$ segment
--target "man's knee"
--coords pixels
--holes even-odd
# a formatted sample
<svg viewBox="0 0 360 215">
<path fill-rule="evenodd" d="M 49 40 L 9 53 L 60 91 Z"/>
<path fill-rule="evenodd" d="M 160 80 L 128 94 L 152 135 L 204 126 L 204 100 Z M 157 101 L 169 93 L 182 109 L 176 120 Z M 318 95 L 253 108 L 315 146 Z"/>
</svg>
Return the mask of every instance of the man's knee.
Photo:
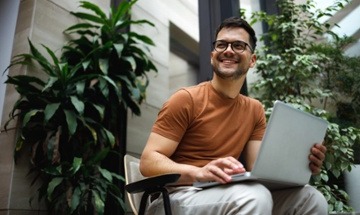
<svg viewBox="0 0 360 215">
<path fill-rule="evenodd" d="M 327 214 L 328 210 L 328 204 L 325 198 L 322 193 L 315 188 L 311 186 L 306 186 L 303 188 L 304 192 L 303 190 L 304 194 L 309 198 L 306 201 L 307 208 L 309 208 L 309 210 L 316 211 L 318 215 L 319 214 Z"/>
<path fill-rule="evenodd" d="M 259 186 L 256 191 L 252 192 L 249 199 L 253 202 L 256 207 L 257 207 L 262 211 L 271 211 L 272 209 L 273 203 L 272 196 L 269 190 L 265 187 L 261 185 L 257 185 Z"/>
<path fill-rule="evenodd" d="M 255 184 L 249 184 L 249 189 L 246 194 L 246 198 L 242 198 L 237 200 L 234 204 L 243 211 L 247 212 L 249 214 L 262 214 L 265 212 L 271 212 L 272 210 L 273 203 L 272 198 L 272 196 L 269 190 L 262 185 L 254 183 Z"/>
</svg>

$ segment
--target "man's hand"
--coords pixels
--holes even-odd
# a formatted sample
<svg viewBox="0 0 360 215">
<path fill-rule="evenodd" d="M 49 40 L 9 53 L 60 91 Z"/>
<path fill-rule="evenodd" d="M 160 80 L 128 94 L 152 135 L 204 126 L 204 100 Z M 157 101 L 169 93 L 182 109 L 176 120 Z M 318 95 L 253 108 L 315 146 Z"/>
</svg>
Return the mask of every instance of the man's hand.
<svg viewBox="0 0 360 215">
<path fill-rule="evenodd" d="M 244 167 L 238 160 L 233 157 L 229 156 L 230 157 L 221 158 L 214 160 L 210 162 L 199 170 L 196 175 L 196 177 L 195 177 L 197 181 L 216 181 L 223 184 L 227 183 L 231 181 L 231 175 L 245 172 L 246 171 Z"/>
<path fill-rule="evenodd" d="M 311 153 L 309 157 L 310 162 L 309 166 L 311 171 L 312 171 L 312 174 L 319 174 L 321 170 L 322 165 L 325 158 L 326 148 L 323 144 L 315 144 L 311 149 Z"/>
</svg>

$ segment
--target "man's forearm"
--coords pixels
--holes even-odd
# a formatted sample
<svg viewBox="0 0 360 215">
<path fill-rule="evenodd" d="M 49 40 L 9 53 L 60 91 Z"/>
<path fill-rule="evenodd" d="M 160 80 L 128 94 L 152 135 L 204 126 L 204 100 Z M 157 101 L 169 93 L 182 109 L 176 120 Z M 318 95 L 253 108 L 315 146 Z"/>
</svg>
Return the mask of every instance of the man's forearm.
<svg viewBox="0 0 360 215">
<path fill-rule="evenodd" d="M 149 155 L 142 155 L 140 165 L 140 170 L 143 175 L 147 177 L 158 175 L 173 173 L 178 173 L 182 175 L 178 181 L 178 184 L 191 184 L 195 181 L 195 177 L 196 173 L 200 168 L 195 166 L 184 164 L 180 164 L 173 161 L 169 158 L 157 152 L 154 152 Z"/>
</svg>

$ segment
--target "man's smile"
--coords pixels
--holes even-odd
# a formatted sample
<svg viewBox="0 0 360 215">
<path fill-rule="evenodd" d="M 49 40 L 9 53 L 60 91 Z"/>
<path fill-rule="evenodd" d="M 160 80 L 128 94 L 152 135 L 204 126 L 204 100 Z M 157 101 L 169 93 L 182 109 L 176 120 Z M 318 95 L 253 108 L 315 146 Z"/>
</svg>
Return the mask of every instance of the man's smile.
<svg viewBox="0 0 360 215">
<path fill-rule="evenodd" d="M 219 59 L 220 62 L 227 65 L 236 64 L 237 64 L 240 62 L 236 59 L 232 59 L 222 58 L 224 59 Z"/>
</svg>

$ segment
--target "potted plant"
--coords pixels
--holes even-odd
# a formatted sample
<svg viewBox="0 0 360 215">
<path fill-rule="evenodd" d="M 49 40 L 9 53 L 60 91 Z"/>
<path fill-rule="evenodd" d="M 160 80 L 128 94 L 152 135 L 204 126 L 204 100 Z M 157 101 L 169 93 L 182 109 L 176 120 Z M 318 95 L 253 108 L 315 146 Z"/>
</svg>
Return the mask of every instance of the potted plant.
<svg viewBox="0 0 360 215">
<path fill-rule="evenodd" d="M 343 7 L 347 1 L 338 1 L 324 10 L 318 10 L 312 0 L 308 0 L 303 4 L 296 4 L 290 0 L 280 0 L 276 2 L 280 11 L 278 15 L 269 15 L 263 12 L 256 12 L 252 14 L 252 23 L 263 21 L 269 29 L 260 39 L 265 42 L 265 46 L 257 53 L 258 57 L 256 72 L 261 77 L 252 88 L 254 93 L 263 102 L 269 114 L 274 100 L 282 100 L 293 104 L 299 108 L 320 117 L 327 119 L 330 123 L 324 143 L 327 147 L 326 159 L 320 174 L 312 177 L 311 184 L 318 188 L 324 195 L 328 202 L 330 212 L 346 212 L 353 211 L 348 202 L 349 196 L 337 179 L 341 176 L 343 172 L 350 171 L 353 165 L 354 157 L 353 145 L 359 144 L 360 132 L 354 125 L 341 125 L 335 120 L 333 115 L 326 111 L 327 105 L 327 100 L 334 98 L 334 94 L 324 78 L 330 70 L 326 63 L 332 61 L 332 56 L 317 49 L 319 44 L 328 44 L 325 35 L 331 35 L 336 42 L 341 39 L 330 30 L 332 26 L 328 23 L 320 23 L 319 18 L 329 16 Z M 312 105 L 314 101 L 324 105 L 321 107 Z M 335 72 L 339 73 L 343 71 L 337 67 Z M 340 49 L 335 49 L 338 56 Z"/>
<path fill-rule="evenodd" d="M 139 105 L 145 96 L 145 91 L 148 84 L 146 73 L 150 71 L 158 71 L 148 56 L 147 47 L 154 44 L 151 39 L 146 36 L 129 31 L 130 25 L 145 24 L 153 24 L 145 20 L 132 21 L 130 16 L 131 8 L 136 1 L 123 1 L 117 9 L 112 9 L 108 17 L 98 6 L 82 0 L 79 6 L 88 12 L 71 12 L 82 21 L 65 30 L 70 39 L 64 46 L 60 58 L 50 49 L 44 45 L 48 58 L 40 52 L 29 39 L 30 53 L 15 56 L 10 66 L 25 65 L 32 71 L 39 71 L 43 72 L 40 76 L 32 75 L 23 75 L 9 76 L 6 83 L 14 85 L 20 97 L 15 104 L 9 121 L 15 119 L 19 120 L 19 135 L 16 145 L 16 152 L 20 151 L 26 146 L 31 146 L 31 162 L 33 166 L 32 172 L 38 173 L 36 179 L 40 179 L 39 198 L 46 200 L 50 214 L 103 214 L 105 210 L 105 204 L 110 197 L 124 208 L 124 204 L 121 189 L 116 185 L 116 181 L 123 180 L 122 176 L 103 167 L 102 162 L 111 154 L 117 153 L 113 148 L 121 144 L 119 135 L 121 124 L 124 120 L 122 112 L 129 108 L 134 114 L 139 115 L 140 111 Z"/>
</svg>

